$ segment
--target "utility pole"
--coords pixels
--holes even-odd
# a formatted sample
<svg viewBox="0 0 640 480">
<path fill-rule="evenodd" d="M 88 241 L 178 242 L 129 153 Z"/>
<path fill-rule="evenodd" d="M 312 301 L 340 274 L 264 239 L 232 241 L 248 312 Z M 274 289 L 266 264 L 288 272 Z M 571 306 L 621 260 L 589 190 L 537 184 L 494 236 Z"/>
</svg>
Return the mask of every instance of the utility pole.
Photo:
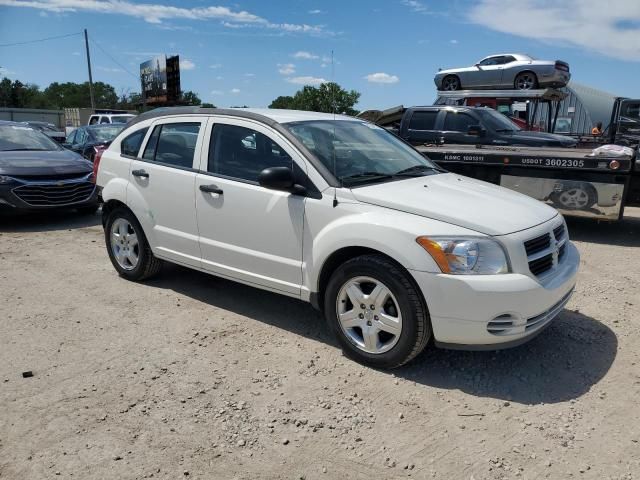
<svg viewBox="0 0 640 480">
<path fill-rule="evenodd" d="M 86 52 L 88 70 L 89 80 L 89 85 L 91 105 L 92 110 L 95 110 L 95 104 L 93 87 L 92 74 L 90 55 L 88 39 L 87 29 L 84 29 L 84 33 Z"/>
</svg>

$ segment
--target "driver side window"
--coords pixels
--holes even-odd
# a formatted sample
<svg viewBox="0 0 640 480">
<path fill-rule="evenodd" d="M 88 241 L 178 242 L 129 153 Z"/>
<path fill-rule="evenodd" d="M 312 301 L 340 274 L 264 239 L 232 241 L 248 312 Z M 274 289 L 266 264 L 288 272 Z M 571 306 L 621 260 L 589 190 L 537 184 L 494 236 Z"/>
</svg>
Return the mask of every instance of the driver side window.
<svg viewBox="0 0 640 480">
<path fill-rule="evenodd" d="M 267 168 L 285 166 L 293 169 L 293 162 L 291 158 L 282 147 L 265 135 L 257 131 L 248 128 L 232 125 L 218 124 L 213 127 L 209 148 L 208 165 L 207 171 L 210 173 L 242 180 L 257 183 L 260 172 Z"/>
</svg>

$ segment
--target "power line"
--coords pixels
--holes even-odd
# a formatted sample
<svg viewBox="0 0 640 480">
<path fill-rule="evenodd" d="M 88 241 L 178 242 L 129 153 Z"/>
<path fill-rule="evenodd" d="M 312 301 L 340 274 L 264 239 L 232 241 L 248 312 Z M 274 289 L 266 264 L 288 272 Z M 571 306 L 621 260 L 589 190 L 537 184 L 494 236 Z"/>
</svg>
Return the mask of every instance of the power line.
<svg viewBox="0 0 640 480">
<path fill-rule="evenodd" d="M 137 79 L 139 79 L 137 75 L 133 73 L 120 63 L 110 54 L 96 41 L 92 38 L 90 36 L 89 40 L 108 57 L 117 65 L 124 71 L 133 77 Z"/>
<path fill-rule="evenodd" d="M 63 35 L 49 37 L 38 39 L 28 41 L 11 43 L 4 44 L 0 44 L 0 47 L 7 47 L 14 46 L 23 45 L 41 42 L 57 39 L 70 37 L 72 36 L 81 35 L 81 32 L 72 33 Z"/>
</svg>

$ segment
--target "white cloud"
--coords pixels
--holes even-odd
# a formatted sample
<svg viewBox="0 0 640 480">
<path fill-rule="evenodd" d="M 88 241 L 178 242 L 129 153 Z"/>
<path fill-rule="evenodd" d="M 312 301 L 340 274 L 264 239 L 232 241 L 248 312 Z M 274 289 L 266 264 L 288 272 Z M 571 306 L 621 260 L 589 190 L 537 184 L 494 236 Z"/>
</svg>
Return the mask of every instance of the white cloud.
<svg viewBox="0 0 640 480">
<path fill-rule="evenodd" d="M 16 73 L 16 72 L 3 67 L 0 67 L 0 76 L 3 76 L 10 77 Z"/>
<path fill-rule="evenodd" d="M 209 65 L 209 68 L 214 69 L 218 69 L 222 67 L 222 64 L 218 63 L 214 64 Z"/>
<path fill-rule="evenodd" d="M 71 55 L 75 56 L 79 56 L 82 54 L 78 51 L 75 51 L 71 53 L 73 54 Z"/>
<path fill-rule="evenodd" d="M 0 6 L 32 8 L 45 12 L 65 13 L 88 12 L 103 14 L 119 14 L 142 19 L 148 23 L 159 24 L 167 20 L 220 20 L 225 27 L 242 28 L 250 26 L 281 30 L 290 33 L 325 34 L 332 35 L 332 32 L 326 31 L 323 27 L 304 24 L 294 24 L 273 22 L 244 10 L 233 10 L 224 6 L 194 7 L 190 8 L 154 3 L 135 3 L 129 0 L 0 0 Z"/>
<path fill-rule="evenodd" d="M 320 57 L 310 52 L 304 51 L 299 51 L 293 54 L 292 53 L 292 57 L 297 59 L 312 60 L 319 59 Z"/>
<path fill-rule="evenodd" d="M 610 0 L 604 3 L 596 0 L 566 0 L 562 2 L 550 2 L 546 0 L 479 0 L 470 10 L 468 16 L 472 22 L 500 32 L 547 42 L 556 45 L 560 44 L 576 46 L 589 52 L 595 51 L 604 55 L 624 60 L 640 61 L 640 2 L 636 0 Z M 522 18 L 526 18 L 527 25 L 532 25 L 536 28 L 522 28 Z"/>
<path fill-rule="evenodd" d="M 416 0 L 402 0 L 401 3 L 406 6 L 410 8 L 413 12 L 425 14 L 425 13 L 429 13 L 429 9 L 421 2 Z"/>
<path fill-rule="evenodd" d="M 45 11 L 40 11 L 39 16 L 44 18 L 48 17 L 48 13 Z"/>
<path fill-rule="evenodd" d="M 209 93 L 211 93 L 211 95 L 222 95 L 225 93 L 219 90 L 213 90 Z"/>
<path fill-rule="evenodd" d="M 257 75 L 254 73 L 246 73 L 244 74 L 243 75 L 243 76 L 248 77 L 254 77 Z"/>
<path fill-rule="evenodd" d="M 219 75 L 219 76 L 216 77 L 216 80 L 223 80 L 224 77 Z"/>
<path fill-rule="evenodd" d="M 295 65 L 291 63 L 286 63 L 288 64 L 278 64 L 278 72 L 283 75 L 290 75 L 295 73 Z"/>
<path fill-rule="evenodd" d="M 231 89 L 230 91 L 232 94 L 236 94 L 240 93 L 240 89 L 236 88 Z"/>
<path fill-rule="evenodd" d="M 184 70 L 192 70 L 196 67 L 195 63 L 188 59 L 180 59 L 180 61 L 179 66 L 181 71 Z"/>
<path fill-rule="evenodd" d="M 307 12 L 310 14 L 315 15 L 325 13 L 322 10 L 318 9 L 314 9 Z"/>
<path fill-rule="evenodd" d="M 459 43 L 458 40 L 454 39 L 453 39 L 448 43 L 455 45 Z"/>
<path fill-rule="evenodd" d="M 293 84 L 302 85 L 319 85 L 328 81 L 323 78 L 316 77 L 310 76 L 298 76 L 300 77 L 287 78 L 286 81 Z"/>
<path fill-rule="evenodd" d="M 395 75 L 391 75 L 383 72 L 373 73 L 368 75 L 364 77 L 367 81 L 371 83 L 388 84 L 394 84 L 399 82 L 399 77 Z"/>
</svg>

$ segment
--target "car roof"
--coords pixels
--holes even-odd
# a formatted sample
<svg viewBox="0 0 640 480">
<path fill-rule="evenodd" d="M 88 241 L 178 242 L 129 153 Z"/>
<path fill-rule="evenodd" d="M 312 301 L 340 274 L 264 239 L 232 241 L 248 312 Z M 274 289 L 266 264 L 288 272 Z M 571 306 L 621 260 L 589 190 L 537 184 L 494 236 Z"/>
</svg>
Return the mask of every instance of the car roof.
<svg viewBox="0 0 640 480">
<path fill-rule="evenodd" d="M 25 125 L 25 123 L 12 121 L 2 120 L 0 120 L 0 126 L 18 126 L 30 128 L 30 126 L 29 125 Z"/>
<path fill-rule="evenodd" d="M 532 60 L 532 57 L 526 54 L 516 53 L 497 53 L 499 54 L 494 54 L 483 57 L 483 60 L 487 58 L 497 57 L 502 56 L 512 56 L 518 59 Z"/>
</svg>

